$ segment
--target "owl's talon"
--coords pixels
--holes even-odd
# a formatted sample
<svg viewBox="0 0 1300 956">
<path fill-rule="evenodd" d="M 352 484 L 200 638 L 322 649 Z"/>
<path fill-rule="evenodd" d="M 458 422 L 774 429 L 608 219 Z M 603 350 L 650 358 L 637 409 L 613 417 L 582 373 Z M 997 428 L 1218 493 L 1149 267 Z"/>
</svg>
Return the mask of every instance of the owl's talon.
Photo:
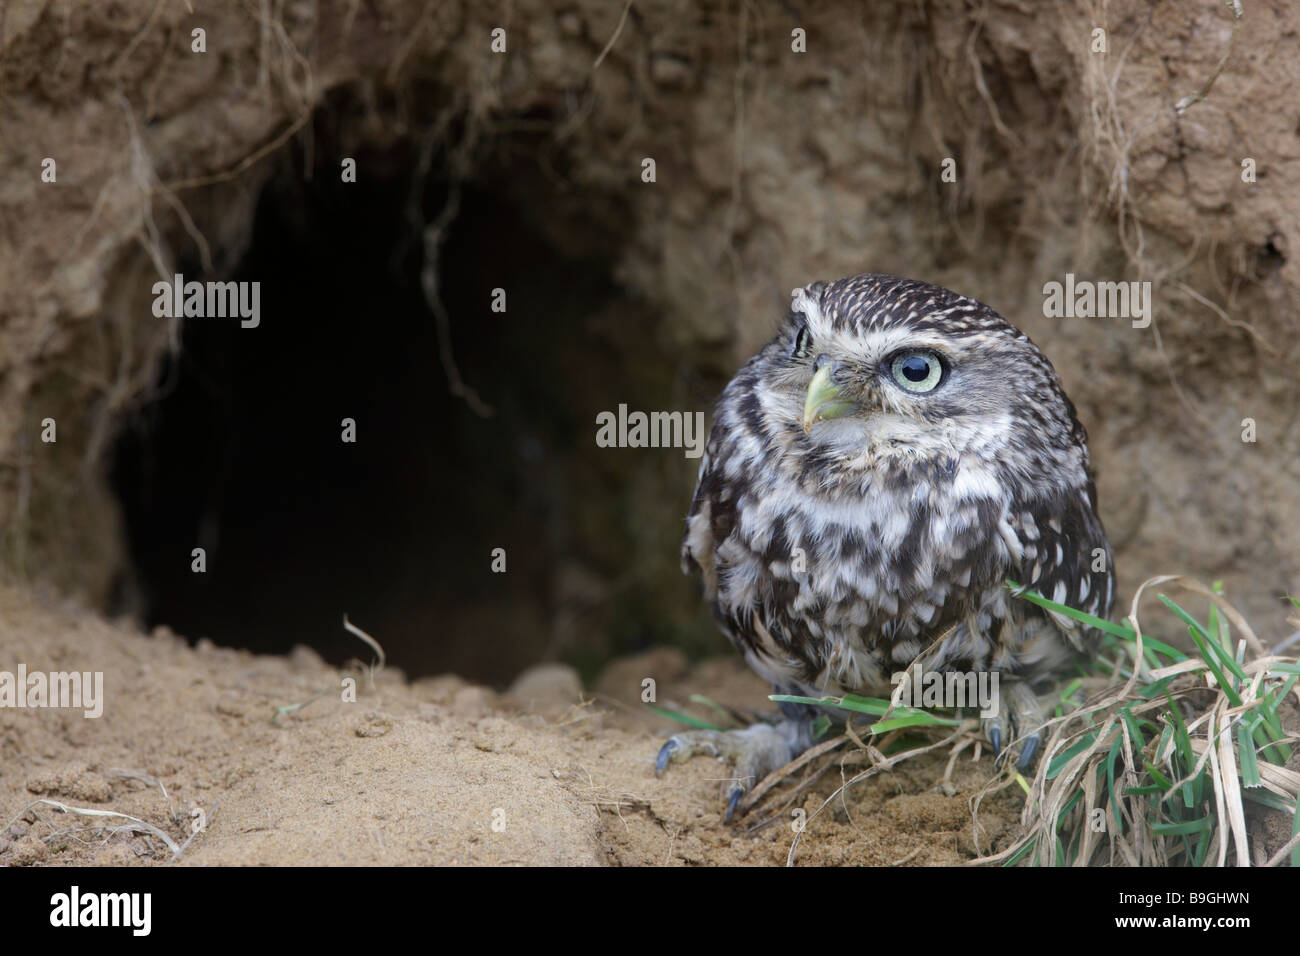
<svg viewBox="0 0 1300 956">
<path fill-rule="evenodd" d="M 732 790 L 728 801 L 724 819 L 724 823 L 730 823 L 740 800 L 746 789 L 740 786 L 735 786 Z"/>
<path fill-rule="evenodd" d="M 983 720 L 984 733 L 991 745 L 997 762 L 1014 758 L 1016 769 L 1023 771 L 1031 765 L 1041 742 L 1039 731 L 1044 722 L 1043 712 L 1037 696 L 1027 682 L 1004 675 L 1001 684 L 1001 700 L 998 714 Z M 1005 754 L 1003 750 L 1004 739 L 1006 744 Z"/>
<path fill-rule="evenodd" d="M 678 750 L 679 746 L 676 738 L 670 738 L 660 749 L 657 756 L 655 770 L 657 776 L 662 774 L 670 762 L 674 752 Z"/>
<path fill-rule="evenodd" d="M 734 773 L 727 778 L 729 786 L 726 792 L 725 818 L 728 822 L 734 817 L 741 798 L 756 782 L 787 763 L 811 743 L 808 720 L 788 719 L 776 724 L 758 723 L 737 731 L 693 730 L 676 734 L 661 747 L 656 758 L 656 774 L 660 773 L 670 763 L 682 762 L 699 753 L 709 754 L 734 765 Z"/>
<path fill-rule="evenodd" d="M 1023 771 L 1029 767 L 1035 754 L 1040 742 L 1040 736 L 1036 733 L 1025 741 L 1021 755 L 1017 763 L 1017 769 Z"/>
</svg>

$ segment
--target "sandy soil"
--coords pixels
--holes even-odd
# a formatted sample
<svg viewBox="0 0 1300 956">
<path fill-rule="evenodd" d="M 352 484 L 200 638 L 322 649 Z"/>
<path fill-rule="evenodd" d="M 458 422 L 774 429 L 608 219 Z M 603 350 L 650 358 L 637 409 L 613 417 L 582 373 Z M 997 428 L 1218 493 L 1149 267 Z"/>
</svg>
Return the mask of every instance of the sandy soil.
<svg viewBox="0 0 1300 956">
<path fill-rule="evenodd" d="M 858 784 L 819 814 L 815 812 L 840 783 L 834 767 L 785 808 L 792 784 L 731 827 L 721 822 L 721 764 L 699 757 L 656 779 L 651 760 L 670 725 L 636 704 L 644 676 L 656 677 L 661 705 L 678 708 L 697 691 L 733 706 L 763 708 L 765 688 L 738 660 L 723 657 L 690 669 L 676 651 L 654 652 L 610 665 L 598 687 L 584 693 L 571 669 L 549 664 L 526 672 L 505 695 L 447 676 L 408 683 L 390 666 L 370 681 L 361 675 L 355 704 L 341 701 L 341 677 L 305 647 L 286 657 L 257 656 L 200 642 L 196 648 L 161 628 L 150 636 L 73 611 L 42 606 L 24 593 L 0 587 L 0 651 L 4 669 L 104 671 L 104 716 L 87 720 L 79 710 L 0 709 L 0 865 L 160 865 L 173 855 L 156 836 L 102 829 L 127 822 L 67 815 L 46 804 L 23 810 L 38 799 L 137 817 L 184 844 L 201 809 L 208 822 L 179 859 L 183 865 L 397 864 L 784 865 L 793 839 L 794 808 L 803 807 L 810 821 L 796 851 L 796 864 L 959 864 L 976 856 L 970 799 L 994 773 L 987 754 L 974 763 L 966 749 L 943 784 L 947 752 L 927 756 Z M 979 815 L 984 848 L 1002 845 L 1017 821 L 1020 800 L 1006 789 L 984 800 Z M 327 687 L 330 692 L 272 723 L 276 708 L 306 700 Z"/>
<path fill-rule="evenodd" d="M 571 259 L 603 249 L 623 315 L 638 301 L 665 352 L 650 359 L 640 342 L 615 346 L 626 373 L 681 368 L 655 407 L 679 408 L 703 368 L 732 373 L 765 339 L 796 285 L 871 270 L 927 279 L 987 302 L 1026 331 L 1051 358 L 1090 433 L 1102 512 L 1120 571 L 1121 599 L 1148 574 L 1174 569 L 1224 584 L 1251 620 L 1275 620 L 1278 596 L 1300 588 L 1300 401 L 1299 260 L 1290 249 L 1300 228 L 1299 60 L 1294 53 L 1300 13 L 1288 0 L 1252 0 L 1239 22 L 1223 3 L 1154 5 L 1140 0 L 1075 0 L 1052 8 L 1019 0 L 910 0 L 864 5 L 686 5 L 670 0 L 638 0 L 622 25 L 623 5 L 606 0 L 276 5 L 272 23 L 252 4 L 107 4 L 99 0 L 9 0 L 1 38 L 0 168 L 16 172 L 0 181 L 0 565 L 105 609 L 128 563 L 116 505 L 98 463 L 138 402 L 148 401 L 176 330 L 153 315 L 150 289 L 165 264 L 208 255 L 224 269 L 238 262 L 252 240 L 255 204 L 278 167 L 302 168 L 284 144 L 309 141 L 323 161 L 384 150 L 424 129 L 448 129 L 445 147 L 524 221 L 544 224 L 549 245 Z M 551 557 L 558 591 L 567 575 L 610 590 L 628 567 L 616 555 L 633 548 L 667 635 L 686 618 L 674 540 L 690 478 L 654 480 L 606 455 L 590 485 L 616 473 L 623 497 L 591 492 L 634 531 L 614 537 L 611 520 L 574 520 L 570 552 Z M 1070 273 L 1096 280 L 1153 280 L 1154 323 L 1048 319 L 1042 289 Z M 508 22 L 510 55 L 488 53 L 486 37 Z M 610 656 L 605 627 L 585 628 L 592 655 Z M 202 26 L 215 52 L 193 56 L 185 40 Z M 56 189 L 35 174 L 52 152 L 60 159 Z M 639 181 L 639 157 L 658 159 L 657 187 Z M 44 418 L 58 420 L 58 444 L 39 441 Z M 958 159 L 958 183 L 939 181 L 940 163 Z M 1111 52 L 1092 52 L 1092 31 L 1105 26 Z M 363 160 L 363 183 L 396 172 Z M 806 29 L 809 53 L 793 54 L 789 34 Z M 1173 107 L 1212 81 L 1213 89 L 1189 109 Z M 585 419 L 589 409 L 575 388 L 567 411 Z M 630 400 L 624 384 L 594 408 Z M 1257 441 L 1243 441 L 1244 419 L 1257 426 Z M 472 380 L 494 399 L 491 375 Z M 634 520 L 655 508 L 662 521 Z"/>
<path fill-rule="evenodd" d="M 1123 593 L 1162 569 L 1221 581 L 1269 641 L 1282 640 L 1278 596 L 1300 591 L 1299 260 L 1290 258 L 1300 216 L 1295 118 L 1300 112 L 1299 12 L 1284 0 L 1252 1 L 1239 23 L 1224 5 L 1075 0 L 1046 17 L 1025 0 L 911 0 L 862 6 L 684 5 L 671 0 L 540 2 L 277 4 L 273 23 L 245 4 L 106 4 L 97 0 L 9 0 L 0 37 L 0 168 L 28 172 L 0 178 L 0 569 L 80 602 L 62 609 L 0 586 L 0 668 L 104 670 L 109 698 L 104 717 L 0 708 L 0 863 L 162 863 L 172 855 L 157 837 L 85 829 L 97 819 L 23 808 L 40 798 L 133 815 L 182 842 L 201 809 L 209 824 L 180 857 L 183 863 L 784 863 L 793 838 L 787 790 L 733 828 L 720 824 L 719 765 L 700 758 L 656 780 L 650 762 L 669 725 L 638 704 L 641 678 L 654 675 L 665 707 L 699 692 L 734 706 L 765 707 L 765 689 L 731 657 L 692 668 L 668 651 L 616 663 L 596 687 L 580 688 L 571 670 L 534 670 L 508 695 L 446 677 L 407 683 L 396 666 L 361 684 L 356 704 L 339 700 L 339 675 L 312 652 L 265 658 L 107 624 L 90 612 L 136 601 L 120 508 L 104 475 L 113 437 L 152 394 L 177 330 L 152 314 L 150 284 L 176 262 L 209 258 L 223 277 L 250 247 L 257 198 L 303 142 L 329 159 L 393 148 L 421 130 L 446 129 L 444 147 L 523 221 L 542 223 L 557 256 L 577 263 L 605 244 L 610 279 L 664 348 L 660 356 L 624 341 L 612 350 L 628 373 L 660 368 L 665 407 L 678 407 L 705 369 L 732 371 L 767 337 L 791 287 L 867 269 L 926 278 L 985 300 L 1024 327 L 1052 358 L 1087 427 Z M 573 465 L 562 498 L 593 505 L 568 518 L 574 543 L 540 555 L 540 593 L 560 596 L 574 648 L 603 660 L 623 620 L 582 619 L 625 579 L 631 554 L 651 588 L 623 614 L 651 608 L 666 637 L 701 608 L 677 600 L 676 534 L 690 482 L 606 457 L 596 469 Z M 939 752 L 862 783 L 814 817 L 840 780 L 832 770 L 795 798 L 811 818 L 796 863 L 953 864 L 976 856 L 970 803 L 994 772 L 966 751 L 953 765 Z M 1043 314 L 1043 283 L 1066 276 L 1153 281 L 1156 320 L 1144 331 L 1126 322 L 1058 321 Z M 508 620 L 534 621 L 518 599 L 495 619 L 473 606 L 457 628 L 440 602 L 414 609 L 441 622 L 460 660 L 534 652 L 500 638 Z M 1019 815 L 1019 791 L 1004 789 L 981 804 L 981 850 L 1005 845 Z M 508 22 L 510 56 L 490 54 L 485 38 Z M 213 40 L 212 54 L 193 55 L 185 39 L 200 25 Z M 639 157 L 657 158 L 657 187 L 639 181 Z M 51 151 L 59 158 L 55 184 L 36 175 Z M 310 699 L 331 690 L 273 725 L 274 708 Z M 945 185 L 935 171 L 957 157 L 959 182 Z M 1099 23 L 1112 39 L 1106 56 L 1090 48 Z M 44 419 L 58 420 L 59 442 L 39 440 Z M 567 411 L 586 416 L 585 392 L 575 387 Z M 315 139 L 316 119 L 333 117 L 335 136 Z M 791 50 L 793 28 L 807 31 L 809 54 Z M 363 180 L 395 174 L 363 163 Z M 1272 846 L 1290 827 L 1273 820 Z"/>
</svg>

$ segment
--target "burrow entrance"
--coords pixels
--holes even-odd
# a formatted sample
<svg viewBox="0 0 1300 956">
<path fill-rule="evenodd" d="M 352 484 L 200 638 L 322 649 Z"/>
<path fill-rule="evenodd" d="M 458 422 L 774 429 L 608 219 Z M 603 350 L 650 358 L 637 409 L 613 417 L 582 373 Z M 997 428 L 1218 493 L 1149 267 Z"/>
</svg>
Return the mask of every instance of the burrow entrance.
<svg viewBox="0 0 1300 956">
<path fill-rule="evenodd" d="M 317 117 L 310 146 L 288 147 L 258 201 L 250 247 L 229 279 L 261 283 L 261 323 L 251 330 L 232 319 L 190 318 L 183 323 L 181 351 L 160 368 L 157 398 L 125 421 L 112 455 L 111 478 L 127 527 L 132 603 L 145 624 L 261 652 L 281 652 L 306 643 L 334 662 L 371 654 L 342 628 L 343 613 L 382 642 L 391 660 L 412 675 L 449 671 L 499 685 L 536 660 L 560 657 L 591 670 L 609 655 L 664 639 L 663 589 L 694 603 L 676 568 L 675 542 L 689 489 L 689 462 L 595 449 L 594 414 L 622 402 L 661 409 L 681 401 L 680 360 L 666 354 L 646 306 L 628 300 L 613 278 L 621 237 L 579 215 L 570 196 L 562 222 L 550 200 L 554 191 L 525 140 L 498 151 L 458 187 L 458 211 L 444 232 L 439 283 L 451 353 L 462 377 L 492 409 L 487 415 L 451 392 L 440 348 L 438 319 L 421 288 L 422 226 L 445 210 L 452 188 L 444 175 L 417 182 L 419 146 L 408 140 L 357 152 L 358 182 L 342 184 L 327 105 Z M 206 572 L 191 569 L 196 546 L 206 550 Z M 491 570 L 496 548 L 505 549 L 506 573 Z M 205 279 L 197 262 L 183 262 L 185 278 Z M 505 290 L 506 312 L 490 309 L 495 289 Z M 356 443 L 343 442 L 344 419 L 355 420 Z"/>
</svg>

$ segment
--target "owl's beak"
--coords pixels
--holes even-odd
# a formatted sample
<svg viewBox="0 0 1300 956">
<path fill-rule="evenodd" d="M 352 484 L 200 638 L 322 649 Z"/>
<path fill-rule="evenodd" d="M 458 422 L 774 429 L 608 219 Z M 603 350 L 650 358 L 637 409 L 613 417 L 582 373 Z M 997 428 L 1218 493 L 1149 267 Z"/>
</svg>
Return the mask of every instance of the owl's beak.
<svg viewBox="0 0 1300 956">
<path fill-rule="evenodd" d="M 836 368 L 834 363 L 827 362 L 818 368 L 807 390 L 803 414 L 802 423 L 805 434 L 809 434 L 813 425 L 819 421 L 843 417 L 855 411 L 858 406 L 833 379 Z"/>
</svg>

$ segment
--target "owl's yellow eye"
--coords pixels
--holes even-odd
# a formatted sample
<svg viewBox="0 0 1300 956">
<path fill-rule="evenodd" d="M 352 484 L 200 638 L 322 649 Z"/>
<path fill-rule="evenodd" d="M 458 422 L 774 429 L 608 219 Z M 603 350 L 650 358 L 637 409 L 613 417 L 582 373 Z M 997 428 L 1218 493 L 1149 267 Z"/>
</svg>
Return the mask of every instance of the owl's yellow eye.
<svg viewBox="0 0 1300 956">
<path fill-rule="evenodd" d="M 944 369 L 938 356 L 928 351 L 911 350 L 898 354 L 891 362 L 891 373 L 896 383 L 908 391 L 916 393 L 926 393 L 934 390 L 942 380 Z"/>
</svg>

